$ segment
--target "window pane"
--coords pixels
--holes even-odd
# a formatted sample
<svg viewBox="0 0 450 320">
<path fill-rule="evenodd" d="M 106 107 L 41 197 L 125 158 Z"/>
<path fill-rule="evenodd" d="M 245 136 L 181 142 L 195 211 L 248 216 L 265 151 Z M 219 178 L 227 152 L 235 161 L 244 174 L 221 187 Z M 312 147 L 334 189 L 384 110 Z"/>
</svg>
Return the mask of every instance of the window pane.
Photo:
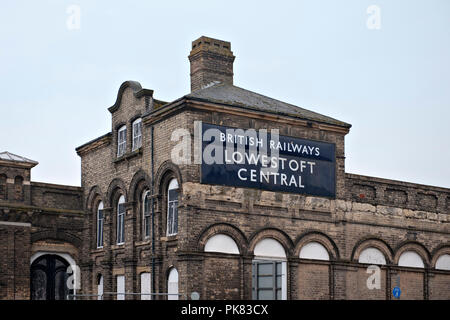
<svg viewBox="0 0 450 320">
<path fill-rule="evenodd" d="M 144 200 L 144 215 L 150 215 L 150 201 L 148 193 L 147 194 Z"/>
<path fill-rule="evenodd" d="M 277 288 L 281 288 L 282 284 L 281 279 L 282 279 L 281 275 L 279 276 L 277 276 L 276 283 Z"/>
<path fill-rule="evenodd" d="M 282 273 L 282 264 L 281 262 L 277 262 L 276 265 L 276 271 L 277 275 L 281 275 Z"/>
<path fill-rule="evenodd" d="M 272 275 L 273 273 L 273 263 L 258 263 L 258 275 Z"/>
<path fill-rule="evenodd" d="M 259 276 L 258 279 L 258 288 L 273 288 L 273 277 L 271 276 Z"/>
<path fill-rule="evenodd" d="M 103 245 L 103 219 L 99 219 L 98 221 L 97 238 L 97 247 L 102 247 Z"/>
<path fill-rule="evenodd" d="M 173 232 L 175 235 L 178 231 L 178 208 L 177 206 L 178 202 L 174 202 L 173 214 L 174 218 L 173 228 Z"/>
<path fill-rule="evenodd" d="M 169 201 L 174 201 L 178 200 L 178 191 L 176 190 L 169 190 Z"/>
<path fill-rule="evenodd" d="M 172 204 L 169 204 L 168 211 L 168 217 L 167 226 L 168 226 L 167 230 L 168 234 L 172 234 L 173 224 L 173 211 L 171 205 Z"/>
<path fill-rule="evenodd" d="M 274 298 L 273 290 L 269 289 L 271 290 L 258 290 L 258 299 L 263 300 L 273 300 Z"/>
<path fill-rule="evenodd" d="M 145 228 L 145 237 L 149 237 L 150 233 L 150 225 L 149 227 L 150 221 L 148 220 L 150 220 L 148 216 L 146 216 L 144 220 Z"/>
<path fill-rule="evenodd" d="M 120 214 L 118 217 L 118 234 L 117 240 L 118 238 L 118 243 L 123 243 L 124 241 L 124 214 Z"/>
<path fill-rule="evenodd" d="M 64 269 L 56 273 L 55 278 L 55 300 L 65 300 L 67 297 L 67 287 L 66 285 L 68 276 Z"/>
<path fill-rule="evenodd" d="M 278 300 L 282 300 L 282 293 L 281 289 L 277 289 L 276 293 L 277 297 L 276 299 Z"/>
<path fill-rule="evenodd" d="M 32 271 L 31 278 L 31 283 L 31 299 L 34 300 L 46 300 L 47 296 L 47 277 L 45 272 L 41 270 L 37 269 Z"/>
</svg>

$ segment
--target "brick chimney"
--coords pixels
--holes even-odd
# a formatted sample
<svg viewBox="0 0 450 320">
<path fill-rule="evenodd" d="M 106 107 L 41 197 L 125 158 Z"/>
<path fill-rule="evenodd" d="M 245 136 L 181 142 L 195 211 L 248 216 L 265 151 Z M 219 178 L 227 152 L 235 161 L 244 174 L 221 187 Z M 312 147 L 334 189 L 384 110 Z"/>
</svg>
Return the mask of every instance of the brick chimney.
<svg viewBox="0 0 450 320">
<path fill-rule="evenodd" d="M 227 42 L 203 36 L 192 42 L 192 49 L 189 56 L 190 65 L 191 87 L 191 91 L 195 91 L 220 82 L 220 83 L 233 84 L 233 64 L 235 57 L 232 52 L 230 42 Z"/>
</svg>

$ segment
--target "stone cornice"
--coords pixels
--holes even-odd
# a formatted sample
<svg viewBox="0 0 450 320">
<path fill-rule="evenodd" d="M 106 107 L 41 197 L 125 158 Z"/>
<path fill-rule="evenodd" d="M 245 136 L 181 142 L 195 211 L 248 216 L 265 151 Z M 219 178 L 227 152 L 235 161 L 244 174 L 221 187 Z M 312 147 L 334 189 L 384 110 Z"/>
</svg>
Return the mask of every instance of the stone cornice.
<svg viewBox="0 0 450 320">
<path fill-rule="evenodd" d="M 77 153 L 79 156 L 83 156 L 88 153 L 99 148 L 109 145 L 111 143 L 112 133 L 110 132 L 106 134 L 91 141 L 86 143 L 79 147 L 75 149 Z"/>
<path fill-rule="evenodd" d="M 242 108 L 229 105 L 206 102 L 183 97 L 150 113 L 145 117 L 144 122 L 147 126 L 158 122 L 170 116 L 174 113 L 178 112 L 182 109 L 188 108 L 211 112 L 217 112 L 236 115 L 256 119 L 277 122 L 284 125 L 289 125 L 300 126 L 319 129 L 319 130 L 330 131 L 345 134 L 349 133 L 349 128 L 322 123 L 317 121 L 302 119 L 285 115 L 272 114 L 270 113 L 249 109 Z"/>
</svg>

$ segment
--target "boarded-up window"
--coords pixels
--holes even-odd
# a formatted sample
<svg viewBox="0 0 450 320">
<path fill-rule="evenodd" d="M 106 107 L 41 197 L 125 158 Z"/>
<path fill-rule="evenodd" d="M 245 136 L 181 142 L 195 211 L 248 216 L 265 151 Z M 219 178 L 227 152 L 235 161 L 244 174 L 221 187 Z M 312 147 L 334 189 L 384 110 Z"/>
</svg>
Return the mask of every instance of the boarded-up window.
<svg viewBox="0 0 450 320">
<path fill-rule="evenodd" d="M 151 274 L 149 273 L 141 273 L 140 277 L 141 283 L 141 300 L 150 300 L 152 299 L 151 292 Z"/>
</svg>

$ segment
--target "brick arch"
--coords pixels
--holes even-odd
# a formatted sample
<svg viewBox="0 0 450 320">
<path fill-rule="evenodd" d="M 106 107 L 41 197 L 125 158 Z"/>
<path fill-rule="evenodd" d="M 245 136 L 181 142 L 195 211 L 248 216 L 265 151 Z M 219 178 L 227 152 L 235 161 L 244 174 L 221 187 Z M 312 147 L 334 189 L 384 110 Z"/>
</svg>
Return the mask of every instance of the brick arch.
<svg viewBox="0 0 450 320">
<path fill-rule="evenodd" d="M 266 238 L 271 238 L 278 241 L 282 245 L 285 250 L 286 258 L 289 258 L 292 254 L 294 246 L 292 241 L 288 235 L 282 231 L 278 229 L 274 228 L 266 228 L 260 230 L 256 232 L 250 237 L 249 241 L 248 252 L 253 254 L 256 244 L 260 241 Z"/>
<path fill-rule="evenodd" d="M 440 256 L 446 254 L 450 255 L 450 243 L 440 244 L 437 248 L 434 249 L 432 253 L 432 257 L 430 265 L 430 267 L 435 268 L 436 262 Z"/>
<path fill-rule="evenodd" d="M 141 192 L 146 188 L 150 189 L 151 187 L 151 180 L 150 178 L 144 170 L 140 169 L 134 175 L 131 181 L 128 193 L 130 196 L 134 201 L 138 201 L 140 200 Z"/>
<path fill-rule="evenodd" d="M 384 240 L 374 237 L 369 236 L 359 240 L 355 245 L 352 251 L 351 260 L 352 261 L 358 262 L 361 252 L 366 249 L 370 247 L 376 248 L 382 252 L 386 260 L 386 264 L 391 264 L 394 259 L 394 253 L 392 249 Z"/>
<path fill-rule="evenodd" d="M 407 251 L 413 251 L 415 252 L 422 258 L 425 268 L 429 267 L 430 265 L 431 256 L 426 247 L 421 244 L 421 243 L 414 241 L 406 241 L 401 243 L 400 243 L 395 250 L 395 253 L 393 262 L 397 265 L 401 254 Z"/>
<path fill-rule="evenodd" d="M 96 207 L 97 203 L 98 200 L 103 201 L 104 204 L 106 204 L 104 197 L 101 195 L 103 194 L 101 191 L 100 187 L 96 185 L 91 188 L 88 194 L 86 203 L 85 205 L 86 211 L 91 212 Z"/>
<path fill-rule="evenodd" d="M 335 260 L 339 259 L 339 251 L 335 243 L 330 237 L 323 233 L 315 230 L 311 230 L 304 233 L 297 237 L 296 242 L 295 240 L 294 255 L 297 259 L 303 246 L 311 242 L 317 242 L 325 247 L 330 257 L 330 260 Z"/>
<path fill-rule="evenodd" d="M 224 234 L 230 236 L 234 240 L 238 247 L 240 254 L 243 255 L 247 254 L 248 250 L 248 243 L 247 239 L 240 229 L 230 224 L 221 223 L 217 223 L 206 228 L 201 232 L 198 238 L 197 242 L 198 250 L 203 253 L 205 245 L 210 238 L 215 235 L 220 234 Z"/>
<path fill-rule="evenodd" d="M 163 162 L 158 169 L 155 176 L 155 193 L 162 194 L 164 193 L 164 189 L 167 182 L 168 178 L 172 176 L 176 178 L 180 189 L 182 188 L 182 175 L 180 170 L 178 166 L 174 164 L 169 160 L 168 160 L 164 162 Z"/>
<path fill-rule="evenodd" d="M 111 207 L 115 207 L 115 203 L 118 199 L 117 195 L 117 191 L 120 190 L 121 194 L 125 196 L 125 201 L 129 201 L 128 199 L 127 189 L 125 183 L 120 178 L 116 178 L 111 181 L 111 182 L 108 188 L 106 197 L 108 205 Z"/>
<path fill-rule="evenodd" d="M 68 232 L 63 232 L 58 230 L 54 231 L 50 231 L 46 230 L 48 231 L 42 231 L 34 233 L 31 236 L 31 242 L 32 244 L 38 241 L 47 240 L 51 239 L 52 240 L 56 240 L 69 243 L 76 247 L 77 248 L 81 248 L 82 244 L 82 240 L 77 236 Z"/>
</svg>

